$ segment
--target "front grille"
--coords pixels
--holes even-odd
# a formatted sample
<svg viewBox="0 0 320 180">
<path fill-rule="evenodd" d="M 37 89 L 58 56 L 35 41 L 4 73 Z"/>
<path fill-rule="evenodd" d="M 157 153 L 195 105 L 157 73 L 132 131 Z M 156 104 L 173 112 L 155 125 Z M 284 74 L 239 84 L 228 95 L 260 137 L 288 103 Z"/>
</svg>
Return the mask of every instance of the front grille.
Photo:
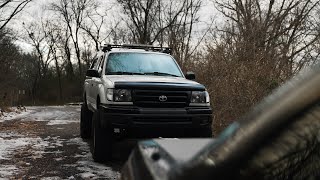
<svg viewBox="0 0 320 180">
<path fill-rule="evenodd" d="M 190 96 L 191 91 L 182 91 L 162 90 L 134 90 L 133 93 L 133 100 L 134 104 L 140 107 L 148 107 L 152 108 L 156 107 L 163 108 L 182 108 L 187 106 L 189 102 Z M 166 97 L 166 101 L 161 102 L 159 99 L 160 96 L 164 96 Z"/>
<path fill-rule="evenodd" d="M 149 124 L 147 123 L 154 124 L 187 124 L 192 124 L 192 122 L 190 118 L 188 117 L 180 117 L 176 116 L 178 117 L 135 117 L 133 120 L 134 123 L 137 124 Z"/>
</svg>

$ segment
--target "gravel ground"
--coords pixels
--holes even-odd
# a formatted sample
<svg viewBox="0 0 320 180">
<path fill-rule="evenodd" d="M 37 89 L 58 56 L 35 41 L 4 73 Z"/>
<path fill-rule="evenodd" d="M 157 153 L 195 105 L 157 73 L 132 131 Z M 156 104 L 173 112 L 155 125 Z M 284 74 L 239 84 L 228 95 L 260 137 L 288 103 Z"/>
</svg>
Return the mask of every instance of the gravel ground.
<svg viewBox="0 0 320 180">
<path fill-rule="evenodd" d="M 27 107 L 27 111 L 20 114 L 16 114 L 0 119 L 0 180 L 5 179 L 53 179 L 117 179 L 121 176 L 119 172 L 136 142 L 120 142 L 114 148 L 114 156 L 112 161 L 105 164 L 94 163 L 89 148 L 89 142 L 83 141 L 79 136 L 79 128 L 80 106 L 49 106 L 47 107 Z"/>
</svg>

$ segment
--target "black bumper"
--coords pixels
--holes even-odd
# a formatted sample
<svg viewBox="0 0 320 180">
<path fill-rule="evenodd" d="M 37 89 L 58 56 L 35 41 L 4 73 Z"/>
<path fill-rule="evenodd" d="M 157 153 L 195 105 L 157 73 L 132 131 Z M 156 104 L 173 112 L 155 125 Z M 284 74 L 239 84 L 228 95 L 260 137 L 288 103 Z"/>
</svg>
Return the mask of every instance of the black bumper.
<svg viewBox="0 0 320 180">
<path fill-rule="evenodd" d="M 209 107 L 198 107 L 176 108 L 142 108 L 134 106 L 123 106 L 105 105 L 101 105 L 101 123 L 103 127 L 111 127 L 112 129 L 116 128 L 119 129 L 114 133 L 122 136 L 137 137 L 179 137 L 194 137 L 201 132 L 211 130 L 212 116 L 212 109 Z M 117 132 L 119 130 L 121 132 Z"/>
</svg>

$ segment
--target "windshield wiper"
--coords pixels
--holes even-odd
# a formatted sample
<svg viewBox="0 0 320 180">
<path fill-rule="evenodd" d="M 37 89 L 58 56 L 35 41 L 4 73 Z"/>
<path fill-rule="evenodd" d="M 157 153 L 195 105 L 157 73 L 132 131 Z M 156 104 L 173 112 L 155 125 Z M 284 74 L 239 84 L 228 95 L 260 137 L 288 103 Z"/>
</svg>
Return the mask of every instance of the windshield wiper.
<svg viewBox="0 0 320 180">
<path fill-rule="evenodd" d="M 114 72 L 109 72 L 106 74 L 111 75 L 144 75 L 144 73 L 132 72 L 118 71 Z"/>
<path fill-rule="evenodd" d="M 166 76 L 181 77 L 181 76 L 176 75 L 168 73 L 158 72 L 147 72 L 143 74 L 150 75 L 155 75 Z"/>
</svg>

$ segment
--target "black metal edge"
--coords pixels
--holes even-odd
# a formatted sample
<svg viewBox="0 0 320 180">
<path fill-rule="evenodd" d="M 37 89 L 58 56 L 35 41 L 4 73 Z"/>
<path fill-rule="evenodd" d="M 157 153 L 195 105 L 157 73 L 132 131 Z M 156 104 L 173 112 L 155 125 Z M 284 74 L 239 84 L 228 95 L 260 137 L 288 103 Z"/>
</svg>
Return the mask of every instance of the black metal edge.
<svg viewBox="0 0 320 180">
<path fill-rule="evenodd" d="M 169 47 L 158 47 L 150 45 L 138 44 L 124 44 L 120 45 L 114 44 L 106 44 L 101 47 L 101 48 L 103 52 L 111 51 L 113 47 L 114 48 L 119 48 L 136 49 L 142 49 L 147 51 L 151 50 L 152 51 L 162 52 L 163 53 L 170 54 L 172 53 L 172 49 Z"/>
<path fill-rule="evenodd" d="M 178 171 L 179 166 L 175 160 L 156 142 L 153 140 L 146 140 L 138 143 L 138 145 L 132 152 L 128 160 L 121 171 L 121 180 L 135 180 L 146 179 L 144 180 L 153 179 L 172 179 L 170 171 Z M 160 161 L 165 161 L 170 167 L 166 169 L 162 167 L 163 162 L 160 165 Z M 153 153 L 149 153 L 153 150 Z"/>
<path fill-rule="evenodd" d="M 196 91 L 204 91 L 205 89 L 204 85 L 198 84 L 178 83 L 170 83 L 152 82 L 114 82 L 115 88 L 124 89 L 133 89 L 131 88 L 138 89 L 152 89 L 171 90 L 177 90 Z"/>
<path fill-rule="evenodd" d="M 225 179 L 236 177 L 238 176 L 240 167 L 248 162 L 253 153 L 257 151 L 257 147 L 261 147 L 270 139 L 276 135 L 279 131 L 295 121 L 299 117 L 303 115 L 307 110 L 314 106 L 319 104 L 320 98 L 320 63 L 305 74 L 299 75 L 276 90 L 272 95 L 267 97 L 250 112 L 238 121 L 234 123 L 224 130 L 218 137 L 215 142 L 210 144 L 196 155 L 191 161 L 183 165 L 181 173 L 175 172 L 174 179 L 210 179 L 210 177 L 224 178 Z"/>
</svg>

